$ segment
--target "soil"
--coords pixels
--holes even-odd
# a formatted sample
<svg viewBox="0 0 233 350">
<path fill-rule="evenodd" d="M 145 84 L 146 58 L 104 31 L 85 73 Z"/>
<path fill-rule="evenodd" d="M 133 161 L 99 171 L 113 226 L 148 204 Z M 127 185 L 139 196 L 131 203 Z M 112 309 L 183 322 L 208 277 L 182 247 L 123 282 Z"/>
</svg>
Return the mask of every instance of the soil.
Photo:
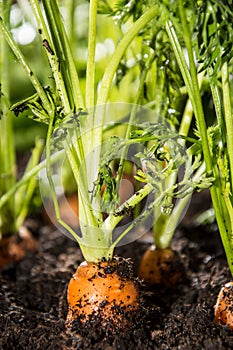
<svg viewBox="0 0 233 350">
<path fill-rule="evenodd" d="M 197 201 L 198 196 L 194 196 L 190 209 L 176 233 L 171 246 L 179 256 L 184 278 L 176 289 L 154 288 L 142 285 L 140 294 L 141 310 L 132 327 L 120 332 L 105 332 L 94 323 L 85 328 L 67 330 L 65 326 L 67 308 L 66 291 L 69 280 L 79 264 L 84 260 L 76 243 L 47 224 L 40 228 L 42 218 L 32 218 L 27 220 L 26 224 L 36 238 L 37 245 L 35 251 L 29 252 L 20 262 L 10 265 L 2 270 L 0 276 L 1 287 L 0 292 L 0 349 L 7 350 L 44 349 L 93 349 L 108 350 L 119 349 L 123 350 L 138 349 L 185 349 L 233 349 L 233 333 L 227 328 L 214 324 L 214 305 L 221 286 L 231 279 L 219 235 L 215 223 L 208 227 L 195 226 L 192 219 L 195 208 L 201 209 L 204 202 L 205 206 L 209 202 L 202 197 L 201 203 Z M 137 273 L 141 256 L 152 242 L 152 235 L 148 233 L 141 238 L 130 244 L 117 248 L 116 255 L 133 259 L 135 273 Z"/>
</svg>

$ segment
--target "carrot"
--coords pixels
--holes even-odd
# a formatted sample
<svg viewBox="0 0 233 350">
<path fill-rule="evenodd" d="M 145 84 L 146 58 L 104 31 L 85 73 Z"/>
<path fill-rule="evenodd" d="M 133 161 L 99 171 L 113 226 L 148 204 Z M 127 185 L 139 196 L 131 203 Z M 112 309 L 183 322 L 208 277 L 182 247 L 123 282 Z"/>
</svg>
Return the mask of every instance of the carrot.
<svg viewBox="0 0 233 350">
<path fill-rule="evenodd" d="M 35 241 L 30 232 L 24 227 L 22 227 L 18 233 L 9 237 L 3 237 L 0 241 L 0 269 L 14 262 L 17 262 L 21 260 L 25 255 L 28 251 L 33 251 L 35 248 Z"/>
<path fill-rule="evenodd" d="M 218 296 L 217 301 L 214 307 L 214 322 L 217 324 L 225 325 L 225 326 L 229 327 L 230 330 L 233 330 L 233 282 L 229 282 L 223 286 L 220 291 Z"/>
<path fill-rule="evenodd" d="M 138 281 L 135 277 L 132 268 L 132 264 L 129 259 L 115 258 L 111 262 L 103 261 L 98 263 L 86 262 L 81 263 L 74 274 L 69 283 L 67 293 L 67 297 L 69 309 L 66 321 L 67 327 L 71 326 L 73 321 L 78 319 L 83 324 L 89 321 L 94 320 L 97 316 L 101 321 L 102 325 L 116 328 L 126 327 L 130 326 L 130 318 L 139 308 L 139 288 Z"/>
<path fill-rule="evenodd" d="M 153 244 L 144 254 L 141 261 L 138 274 L 140 279 L 141 279 L 149 286 L 161 285 L 166 288 L 176 288 L 177 284 L 181 281 L 182 277 L 181 266 L 177 255 L 170 248 L 162 249 L 156 249 Z"/>
</svg>

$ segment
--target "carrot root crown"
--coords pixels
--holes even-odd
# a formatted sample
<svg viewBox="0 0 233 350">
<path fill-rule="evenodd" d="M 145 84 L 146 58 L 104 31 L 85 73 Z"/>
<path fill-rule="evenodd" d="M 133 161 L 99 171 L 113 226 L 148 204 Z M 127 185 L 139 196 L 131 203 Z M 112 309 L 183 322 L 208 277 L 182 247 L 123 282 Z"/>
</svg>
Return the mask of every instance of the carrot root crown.
<svg viewBox="0 0 233 350">
<path fill-rule="evenodd" d="M 161 285 L 165 288 L 176 288 L 181 280 L 183 279 L 183 271 L 182 266 L 176 253 L 169 248 L 163 249 L 156 249 L 153 244 L 144 254 L 142 258 L 138 273 L 140 278 L 144 281 L 146 285 L 151 286 Z"/>
<path fill-rule="evenodd" d="M 73 321 L 78 319 L 81 324 L 94 320 L 98 317 L 101 321 L 103 325 L 117 328 L 120 324 L 120 328 L 130 326 L 130 318 L 132 314 L 139 309 L 139 283 L 133 273 L 131 260 L 118 258 L 110 262 L 104 261 L 98 263 L 84 262 L 80 264 L 70 281 L 68 287 L 67 296 L 69 309 L 66 322 L 68 328 L 70 327 Z"/>
</svg>

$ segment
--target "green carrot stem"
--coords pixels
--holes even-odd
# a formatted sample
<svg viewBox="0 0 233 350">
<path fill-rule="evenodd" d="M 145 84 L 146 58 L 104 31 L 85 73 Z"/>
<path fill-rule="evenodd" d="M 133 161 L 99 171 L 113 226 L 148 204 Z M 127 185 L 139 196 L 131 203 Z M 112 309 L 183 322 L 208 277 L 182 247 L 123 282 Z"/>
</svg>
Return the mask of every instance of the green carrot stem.
<svg viewBox="0 0 233 350">
<path fill-rule="evenodd" d="M 26 186 L 21 186 L 19 193 L 17 193 L 16 204 L 17 211 L 16 216 L 17 217 L 16 222 L 16 229 L 18 230 L 23 223 L 29 211 L 29 209 L 30 203 L 36 187 L 37 181 L 36 177 L 32 176 L 29 181 L 24 185 Z M 35 143 L 35 147 L 32 152 L 32 154 L 26 169 L 26 173 L 27 172 L 38 164 L 43 149 L 44 143 L 43 141 L 38 139 Z"/>
<path fill-rule="evenodd" d="M 101 261 L 103 257 L 107 259 L 112 258 L 109 254 L 109 248 L 111 240 L 111 234 L 108 236 L 106 236 L 102 229 L 95 220 L 95 217 L 92 213 L 92 208 L 87 201 L 87 197 L 83 199 L 81 190 L 80 194 L 79 211 L 81 202 L 82 204 L 82 198 L 84 201 L 82 208 L 85 210 L 82 219 L 84 218 L 84 222 L 80 222 L 81 228 L 82 237 L 79 237 L 75 231 L 61 218 L 60 213 L 59 205 L 52 177 L 51 168 L 50 142 L 53 131 L 53 126 L 55 115 L 50 120 L 46 141 L 46 166 L 47 176 L 49 183 L 55 211 L 57 222 L 71 234 L 79 244 L 85 260 L 94 262 Z M 76 177 L 79 172 L 77 167 L 78 165 L 75 159 L 74 149 L 67 144 L 66 143 L 65 149 L 72 168 Z M 79 178 L 77 178 L 79 186 L 85 184 L 85 183 L 79 181 Z"/>
<path fill-rule="evenodd" d="M 51 106 L 48 98 L 43 88 L 38 79 L 34 74 L 24 56 L 14 41 L 8 29 L 3 21 L 3 20 L 0 16 L 0 31 L 1 29 L 3 35 L 7 41 L 10 47 L 14 54 L 21 64 L 35 89 L 40 97 L 43 105 L 48 114 L 52 113 L 51 112 Z"/>
<path fill-rule="evenodd" d="M 149 9 L 133 24 L 129 30 L 124 36 L 119 43 L 112 57 L 106 67 L 104 75 L 102 80 L 100 89 L 97 101 L 97 105 L 105 105 L 107 101 L 112 84 L 113 79 L 116 71 L 119 65 L 120 61 L 126 50 L 129 46 L 132 41 L 136 36 L 146 25 L 149 22 L 153 19 L 158 11 L 158 6 L 156 5 Z"/>
<path fill-rule="evenodd" d="M 170 216 L 162 213 L 160 208 L 155 207 L 154 213 L 155 217 L 160 217 L 155 222 L 153 227 L 154 239 L 155 246 L 159 249 L 163 249 L 169 247 L 172 238 L 183 211 L 189 200 L 191 195 L 179 200 L 178 204 L 176 204 Z M 183 136 L 187 136 L 191 125 L 193 114 L 193 106 L 189 98 L 186 103 L 179 130 L 179 135 Z M 173 173 L 168 182 L 168 186 L 172 186 L 176 182 L 177 174 Z M 185 139 L 179 141 L 185 145 Z"/>
<path fill-rule="evenodd" d="M 86 147 L 85 146 L 84 155 L 87 169 L 88 169 L 87 183 L 88 189 L 92 189 L 93 185 L 97 178 L 99 169 L 98 170 L 100 156 L 103 125 L 98 123 L 99 115 L 105 112 L 97 108 L 97 109 L 94 108 L 95 100 L 95 61 L 96 39 L 97 13 L 97 8 L 98 0 L 91 0 L 89 7 L 89 20 L 88 39 L 86 76 L 86 84 L 85 93 L 86 105 L 88 110 L 89 116 L 89 123 L 88 127 L 89 131 L 83 136 Z M 100 201 L 95 197 L 92 205 L 99 209 L 100 213 Z"/>
<path fill-rule="evenodd" d="M 165 191 L 161 191 L 160 193 L 153 202 L 148 205 L 148 206 L 141 215 L 134 219 L 133 221 L 119 236 L 112 244 L 109 248 L 114 249 L 119 242 L 124 238 L 126 234 L 132 230 L 133 228 L 138 227 L 138 224 L 142 224 L 148 217 L 151 214 L 155 207 L 158 207 L 166 196 L 166 194 L 170 192 L 174 187 L 174 190 L 176 186 L 175 184 L 173 188 L 167 188 Z M 124 208 L 125 204 L 127 203 L 131 203 L 131 207 L 133 208 L 137 203 L 138 205 L 138 198 L 134 198 L 136 197 L 140 197 L 137 193 L 136 194 L 123 204 L 119 209 Z M 146 194 L 146 191 L 148 195 L 152 190 L 153 189 L 152 185 L 148 184 L 144 187 L 144 188 L 138 191 L 139 192 L 141 196 Z"/>
<path fill-rule="evenodd" d="M 167 215 L 161 214 L 161 218 L 158 219 L 158 224 L 156 221 L 155 225 L 154 236 L 154 240 L 155 244 L 158 249 L 164 249 L 170 246 L 170 244 L 176 228 L 187 205 L 191 198 L 192 194 L 192 193 L 183 198 L 179 200 L 179 201 L 175 206 L 171 214 L 172 215 Z M 202 176 L 205 171 L 205 163 L 203 163 L 196 172 L 193 177 L 193 181 L 194 181 Z"/>
<path fill-rule="evenodd" d="M 89 159 L 92 166 L 92 174 L 88 177 L 89 185 L 93 184 L 97 177 L 99 160 L 100 160 L 100 146 L 102 143 L 104 121 L 105 107 L 111 87 L 114 75 L 117 69 L 121 59 L 126 50 L 132 41 L 135 37 L 143 28 L 149 21 L 153 19 L 158 9 L 157 4 L 150 9 L 139 19 L 135 22 L 126 34 L 122 39 L 118 45 L 114 53 L 105 70 L 97 100 L 97 106 L 102 106 L 101 109 L 97 107 L 97 108 L 93 113 L 93 118 L 94 124 L 90 133 L 90 137 L 92 141 L 91 146 L 91 150 L 88 149 Z M 89 58 L 89 68 L 93 67 L 93 60 L 94 56 L 93 47 L 93 37 L 89 43 L 91 46 L 92 52 Z M 93 2 L 90 9 L 94 17 L 96 15 L 95 8 L 96 4 L 97 3 Z M 91 94 L 88 98 L 90 103 L 94 100 Z M 93 78 L 88 78 L 91 80 L 87 83 L 93 85 Z M 95 33 L 95 26 L 92 27 L 90 32 Z M 91 89 L 88 93 L 92 94 L 93 88 L 90 85 Z M 100 205 L 96 202 L 97 207 Z"/>
<path fill-rule="evenodd" d="M 62 30 L 63 24 L 60 19 L 60 10 L 57 5 L 56 0 L 52 1 L 43 0 L 43 5 L 45 12 L 45 16 L 47 23 L 47 27 L 49 30 L 50 41 L 48 43 L 52 42 L 51 47 L 53 53 L 45 46 L 47 53 L 48 58 L 52 64 L 50 64 L 53 72 L 57 88 L 62 101 L 65 101 L 64 107 L 66 105 L 68 106 L 64 108 L 65 113 L 74 108 L 74 103 L 72 91 L 70 82 L 68 69 L 66 67 L 66 59 L 64 56 L 64 46 L 62 43 Z M 42 39 L 44 45 L 43 30 L 42 32 Z"/>
<path fill-rule="evenodd" d="M 215 78 L 212 75 L 212 71 L 214 70 L 209 68 L 208 71 L 209 84 L 210 84 L 211 91 L 214 104 L 215 110 L 216 115 L 219 127 L 220 127 L 220 130 L 221 138 L 224 146 L 226 143 L 226 133 L 224 117 L 224 110 L 222 101 L 222 97 L 220 93 L 220 90 L 217 83 Z"/>
<path fill-rule="evenodd" d="M 86 227 L 92 227 L 97 226 L 96 219 L 94 215 L 94 211 L 91 204 L 88 191 L 87 176 L 85 164 L 80 164 L 77 157 L 76 151 L 80 149 L 68 141 L 64 143 L 64 146 L 71 168 L 75 178 L 75 180 L 78 186 L 79 210 L 79 218 L 81 230 L 83 234 L 85 241 L 86 237 L 85 235 L 86 233 L 86 229 L 82 229 L 82 225 L 84 222 Z M 82 156 L 78 155 L 78 157 L 82 160 Z"/>
<path fill-rule="evenodd" d="M 65 0 L 65 7 L 67 11 L 67 21 L 66 26 L 67 30 L 67 34 L 71 49 L 72 50 L 74 49 L 75 39 L 75 20 L 74 22 L 75 16 L 75 10 L 77 3 L 76 5 L 76 0 Z"/>
<path fill-rule="evenodd" d="M 0 76 L 1 80 L 0 99 L 1 114 L 0 121 L 0 131 L 1 135 L 0 144 L 0 196 L 4 195 L 16 182 L 15 154 L 14 143 L 12 114 L 9 109 L 10 88 L 9 79 L 9 49 L 7 44 L 3 35 L 0 35 Z M 10 235 L 15 232 L 15 202 L 13 197 L 5 204 L 0 213 L 0 236 Z M 0 12 L 6 22 L 9 23 L 9 12 L 11 4 L 11 0 L 8 4 L 5 0 L 0 3 Z"/>
<path fill-rule="evenodd" d="M 216 114 L 217 119 L 220 130 L 220 134 L 222 145 L 219 146 L 220 154 L 220 165 L 222 160 L 222 155 L 221 151 L 225 152 L 224 151 L 225 147 L 223 146 L 227 144 L 226 137 L 227 132 L 226 131 L 223 102 L 222 97 L 220 94 L 219 88 L 216 83 L 216 81 L 211 74 L 213 69 L 209 70 L 209 81 Z M 229 191 L 226 191 L 226 185 L 225 181 L 226 179 L 219 176 L 215 182 L 216 191 L 218 199 L 218 210 L 221 214 L 224 219 L 225 225 L 225 229 L 228 233 L 232 226 L 228 208 L 229 208 L 229 202 L 227 207 L 227 201 L 225 197 L 229 195 Z M 216 156 L 213 152 L 213 162 L 216 167 L 219 162 L 218 155 Z M 220 174 L 223 170 L 223 174 L 227 169 L 218 169 Z"/>
<path fill-rule="evenodd" d="M 194 108 L 195 108 L 195 104 L 193 100 L 193 91 L 192 80 L 184 54 L 184 53 L 180 44 L 172 22 L 170 21 L 171 20 L 167 21 L 165 26 L 166 28 L 167 33 L 172 45 L 177 61 L 178 64 L 182 75 L 189 95 Z"/>
<path fill-rule="evenodd" d="M 191 37 L 186 17 L 183 1 L 179 0 L 179 10 L 184 36 L 185 43 L 189 58 L 190 72 L 193 87 L 192 89 L 190 98 L 192 102 L 194 107 L 194 111 L 196 118 L 201 138 L 204 157 L 205 160 L 207 173 L 213 174 L 217 182 L 219 177 L 216 167 L 217 166 L 213 166 L 208 142 L 207 131 L 203 109 L 201 97 L 198 85 L 197 75 L 195 63 L 194 61 Z M 219 201 L 218 189 L 215 183 L 210 189 L 211 196 L 219 229 L 221 236 L 224 248 L 232 275 L 233 275 L 233 259 L 232 248 L 233 246 L 231 240 L 229 240 L 229 231 L 232 232 L 232 227 L 226 227 L 224 219 L 222 215 L 222 207 Z"/>
<path fill-rule="evenodd" d="M 41 9 L 40 4 L 38 0 L 30 0 L 31 5 L 36 18 L 39 32 L 42 38 L 42 41 L 46 51 L 47 55 L 55 81 L 57 89 L 59 93 L 64 110 L 64 113 L 70 113 L 70 107 L 69 100 L 63 78 L 61 74 L 60 67 L 60 61 L 61 57 L 57 57 L 56 49 L 59 50 L 59 47 L 54 46 L 47 28 Z M 57 37 L 58 35 L 54 22 L 53 15 L 50 10 L 49 2 L 43 1 L 47 17 L 48 25 L 50 26 L 50 30 L 54 33 L 52 34 Z"/>
<path fill-rule="evenodd" d="M 46 168 L 47 176 L 49 183 L 55 211 L 56 216 L 58 223 L 68 231 L 75 239 L 81 246 L 82 242 L 80 238 L 72 228 L 61 218 L 58 200 L 56 193 L 55 188 L 52 177 L 51 170 L 51 161 L 50 146 L 51 148 L 50 142 L 53 131 L 53 127 L 55 116 L 55 111 L 51 116 L 48 129 L 46 140 Z"/>
<path fill-rule="evenodd" d="M 71 108 L 76 110 L 78 109 L 82 109 L 85 107 L 80 86 L 79 78 L 72 53 L 70 45 L 65 28 L 60 15 L 57 15 L 60 10 L 56 1 L 50 2 L 46 1 L 51 7 L 49 14 L 54 18 L 53 30 L 53 34 L 55 41 L 59 43 L 58 45 L 59 51 L 59 57 L 61 58 L 59 64 L 63 69 L 62 73 L 62 77 L 64 80 Z"/>
<path fill-rule="evenodd" d="M 145 80 L 149 69 L 156 56 L 156 51 L 154 51 L 152 55 L 149 58 L 144 68 L 141 73 L 139 81 L 139 85 L 135 99 L 135 102 L 133 106 L 131 111 L 129 120 L 126 131 L 125 138 L 127 141 L 130 137 L 130 135 L 135 118 L 138 108 L 139 103 L 143 92 Z M 125 160 L 127 153 L 128 149 L 127 145 L 125 146 L 123 150 L 118 169 L 118 172 L 116 180 L 117 186 L 117 192 L 119 189 L 120 181 L 122 177 L 123 173 Z"/>
<path fill-rule="evenodd" d="M 231 91 L 229 79 L 229 74 L 228 63 L 224 61 L 222 68 L 222 80 L 223 98 L 224 114 L 225 118 L 226 136 L 227 148 L 227 152 L 229 155 L 229 163 L 230 173 L 229 177 L 231 185 L 230 188 L 231 193 L 233 189 L 233 134 L 233 114 L 232 112 Z M 232 228 L 233 230 L 233 225 Z"/>
<path fill-rule="evenodd" d="M 187 137 L 190 129 L 193 117 L 193 105 L 190 99 L 191 98 L 189 98 L 186 103 L 182 118 L 181 123 L 179 129 L 179 135 Z M 200 88 L 199 88 L 200 90 L 203 81 L 204 75 L 204 73 L 200 73 L 198 77 L 198 81 Z"/>
<path fill-rule="evenodd" d="M 109 230 L 113 230 L 117 225 L 123 218 L 127 210 L 131 210 L 141 201 L 154 189 L 152 185 L 148 183 L 141 189 L 125 202 L 116 210 L 109 215 L 103 223 L 102 227 L 103 231 L 109 232 Z"/>
<path fill-rule="evenodd" d="M 194 112 L 196 115 L 196 117 L 203 147 L 203 151 L 206 164 L 206 168 L 207 172 L 212 173 L 212 164 L 207 135 L 207 131 L 202 103 L 201 97 L 198 80 L 196 67 L 193 54 L 193 49 L 192 45 L 191 36 L 188 25 L 185 12 L 183 1 L 179 0 L 179 11 L 182 25 L 183 29 L 184 38 L 189 60 L 190 70 L 190 76 L 192 80 L 191 84 L 192 88 L 192 93 L 190 97 L 193 104 Z"/>
<path fill-rule="evenodd" d="M 88 50 L 87 48 L 88 54 L 87 58 L 86 79 L 86 106 L 90 108 L 94 106 L 95 102 L 94 95 L 95 97 L 95 60 L 96 38 L 96 25 L 97 11 L 97 7 L 98 1 L 96 0 L 92 0 L 90 1 L 89 12 L 89 21 L 88 42 Z"/>
</svg>

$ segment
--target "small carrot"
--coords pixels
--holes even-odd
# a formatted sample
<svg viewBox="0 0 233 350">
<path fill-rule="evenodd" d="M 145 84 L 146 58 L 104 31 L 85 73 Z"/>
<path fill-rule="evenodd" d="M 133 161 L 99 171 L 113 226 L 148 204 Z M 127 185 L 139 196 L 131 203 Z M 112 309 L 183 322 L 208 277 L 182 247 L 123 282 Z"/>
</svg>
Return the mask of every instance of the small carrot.
<svg viewBox="0 0 233 350">
<path fill-rule="evenodd" d="M 161 284 L 166 288 L 175 288 L 182 277 L 181 270 L 181 264 L 179 263 L 177 255 L 170 248 L 162 249 L 157 249 L 153 244 L 144 254 L 142 258 L 141 263 L 139 267 L 139 278 L 143 280 L 148 286 L 153 286 Z"/>
<path fill-rule="evenodd" d="M 125 259 L 116 258 L 109 262 L 103 261 L 99 263 L 85 262 L 80 264 L 70 281 L 68 286 L 67 297 L 69 309 L 66 322 L 68 328 L 77 317 L 82 324 L 97 317 L 101 318 L 103 325 L 111 325 L 115 328 L 129 325 L 130 316 L 138 310 L 139 306 L 139 290 L 137 281 L 133 275 L 132 270 L 132 263 Z"/>
<path fill-rule="evenodd" d="M 27 228 L 23 227 L 21 227 L 20 231 L 16 234 L 13 235 L 9 237 L 3 237 L 0 241 L 0 269 L 8 265 L 13 262 L 16 262 L 22 259 L 28 251 L 32 251 L 35 249 L 36 245 L 35 241 L 30 232 Z"/>
<path fill-rule="evenodd" d="M 230 330 L 233 330 L 233 282 L 229 282 L 223 286 L 220 291 L 218 296 L 217 301 L 214 307 L 214 322 L 217 324 L 225 325 L 225 326 L 229 327 Z"/>
</svg>

